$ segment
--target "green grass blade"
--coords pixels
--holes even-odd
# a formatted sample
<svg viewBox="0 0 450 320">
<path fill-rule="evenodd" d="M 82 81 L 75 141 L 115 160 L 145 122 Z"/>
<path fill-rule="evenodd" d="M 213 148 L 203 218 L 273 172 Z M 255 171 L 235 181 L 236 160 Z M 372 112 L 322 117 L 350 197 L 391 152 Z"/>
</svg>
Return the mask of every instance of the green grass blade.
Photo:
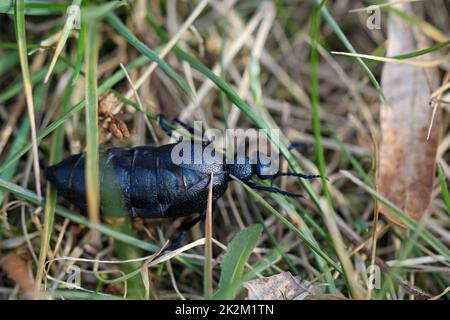
<svg viewBox="0 0 450 320">
<path fill-rule="evenodd" d="M 262 225 L 253 225 L 239 232 L 229 244 L 221 265 L 221 273 L 218 291 L 214 297 L 216 299 L 233 299 L 240 287 L 245 264 L 256 245 L 262 231 Z"/>
<path fill-rule="evenodd" d="M 99 146 L 98 137 L 98 103 L 97 80 L 97 71 L 99 44 L 98 31 L 98 24 L 94 21 L 87 23 L 87 34 L 85 46 L 86 47 L 85 56 L 85 61 L 87 65 L 86 70 L 86 110 L 86 162 L 85 166 L 86 182 L 87 205 L 90 222 L 97 223 L 100 221 L 99 205 L 100 207 L 99 166 L 99 154 L 98 150 Z"/>
<path fill-rule="evenodd" d="M 86 27 L 87 23 L 86 20 L 81 20 L 80 25 L 79 36 L 77 40 L 77 49 L 76 53 L 77 55 L 76 59 L 75 68 L 72 76 L 71 83 L 73 85 L 75 84 L 80 74 L 83 61 L 84 51 L 85 47 L 84 45 L 86 37 L 87 30 Z"/>
<path fill-rule="evenodd" d="M 16 0 L 14 8 L 14 15 L 15 29 L 18 46 L 19 59 L 21 67 L 24 89 L 30 124 L 32 142 L 33 164 L 35 179 L 36 191 L 38 196 L 41 197 L 40 172 L 38 149 L 38 143 L 36 137 L 37 136 L 33 94 L 32 82 L 30 76 L 27 52 L 27 43 L 25 27 L 24 0 Z"/>
<path fill-rule="evenodd" d="M 71 221 L 99 231 L 102 233 L 115 239 L 150 252 L 156 252 L 160 250 L 160 247 L 150 242 L 140 240 L 130 236 L 114 230 L 107 226 L 102 224 L 94 224 L 84 217 L 78 214 L 72 212 L 61 206 L 56 206 L 56 211 L 58 215 Z M 17 197 L 39 206 L 43 206 L 44 202 L 38 198 L 36 194 L 26 189 L 8 181 L 0 179 L 0 189 L 13 193 Z"/>
<path fill-rule="evenodd" d="M 407 59 L 408 59 L 420 56 L 437 51 L 443 48 L 450 46 L 450 40 L 447 41 L 443 42 L 442 42 L 425 49 L 419 50 L 405 54 L 394 56 L 389 58 L 402 60 Z"/>
<path fill-rule="evenodd" d="M 98 19 L 102 18 L 116 9 L 121 6 L 127 5 L 127 1 L 121 0 L 119 1 L 106 1 L 106 2 L 102 4 L 83 7 L 81 12 L 81 16 L 85 21 L 89 21 L 94 19 L 98 20 Z"/>
<path fill-rule="evenodd" d="M 280 245 L 264 223 L 264 219 L 253 198 L 249 198 L 247 202 L 248 202 L 249 208 L 256 218 L 257 220 L 263 227 L 264 232 L 273 246 L 275 251 L 280 255 L 285 262 L 288 267 L 291 271 L 291 272 L 297 276 L 300 276 L 300 272 L 294 265 L 287 255 L 285 251 L 280 248 Z"/>
<path fill-rule="evenodd" d="M 428 48 L 411 52 L 405 54 L 394 56 L 388 56 L 384 58 L 400 60 L 405 60 L 424 55 L 437 51 L 450 45 L 450 40 L 448 41 L 442 42 Z M 370 58 L 360 57 L 366 62 L 368 66 L 369 64 L 373 66 L 379 63 L 385 63 L 384 61 L 380 61 L 371 59 Z M 383 52 L 380 54 L 371 54 L 376 57 L 380 57 Z M 357 58 L 355 57 L 350 57 L 353 58 Z"/>
<path fill-rule="evenodd" d="M 118 260 L 130 260 L 138 258 L 142 256 L 140 248 L 118 240 L 115 244 L 115 250 L 117 253 Z M 141 277 L 134 276 L 127 280 L 127 298 L 132 299 L 137 299 L 141 300 L 145 298 L 145 288 Z M 132 237 L 134 231 L 132 227 L 132 222 L 130 217 L 110 218 L 112 221 L 112 229 L 117 232 L 127 236 Z M 120 264 L 120 270 L 125 274 L 129 274 L 141 267 L 141 262 L 128 262 L 126 263 Z"/>
<path fill-rule="evenodd" d="M 274 128 L 276 125 L 270 114 L 264 104 L 262 97 L 262 86 L 260 82 L 260 68 L 258 59 L 252 55 L 249 62 L 249 70 L 250 86 L 253 100 L 256 107 L 258 108 L 259 112 L 266 122 L 272 123 Z M 270 194 L 274 199 L 294 221 L 298 221 L 299 228 L 311 242 L 317 245 L 317 242 L 310 230 L 301 217 L 297 213 L 293 206 L 288 203 L 285 197 L 275 194 Z M 315 253 L 315 257 L 319 266 L 319 269 L 324 272 L 329 269 L 327 262 Z M 331 274 L 327 271 L 326 276 L 330 289 L 334 294 L 335 288 L 334 280 Z M 268 186 L 269 183 L 264 181 L 257 181 L 258 185 L 264 185 Z M 288 261 L 285 255 L 283 256 L 284 261 Z"/>
<path fill-rule="evenodd" d="M 338 138 L 334 129 L 332 129 L 332 134 L 334 139 L 341 149 L 344 154 L 348 159 L 352 165 L 353 167 L 364 180 L 364 182 L 370 186 L 370 187 L 374 188 L 374 185 L 372 180 L 358 161 L 351 153 L 342 141 Z"/>
<path fill-rule="evenodd" d="M 450 199 L 448 187 L 445 175 L 442 168 L 438 163 L 438 173 L 441 189 L 442 197 L 447 208 L 447 212 L 450 216 Z"/>
<path fill-rule="evenodd" d="M 75 290 L 56 290 L 51 293 L 51 296 L 55 298 L 55 299 L 59 299 L 63 298 L 65 300 L 116 300 L 120 301 L 121 300 L 125 300 L 124 298 L 119 296 L 108 294 L 104 294 L 92 292 L 86 292 Z"/>
<path fill-rule="evenodd" d="M 318 235 L 322 236 L 331 246 L 332 243 L 324 229 L 320 227 L 306 210 L 303 209 L 304 219 L 297 213 L 296 209 L 303 210 L 297 201 L 291 201 L 294 200 L 272 192 L 270 195 L 291 219 L 293 221 L 298 221 L 295 225 L 304 235 L 309 241 L 317 247 L 319 247 L 319 243 L 305 220 L 318 232 Z M 336 289 L 334 278 L 331 273 L 327 272 L 329 268 L 326 260 L 322 258 L 319 254 L 313 251 L 318 268 L 321 272 L 326 272 L 325 278 L 329 286 L 330 293 L 335 293 Z M 260 185 L 270 186 L 269 182 L 261 181 L 256 182 Z"/>
<path fill-rule="evenodd" d="M 309 235 L 305 234 L 302 230 L 300 230 L 295 226 L 287 219 L 280 213 L 276 210 L 261 196 L 256 192 L 248 186 L 236 178 L 235 181 L 240 184 L 264 207 L 279 220 L 288 228 L 296 234 L 312 251 L 316 253 L 328 263 L 333 268 L 340 273 L 342 273 L 341 269 L 336 262 L 332 259 L 315 243 L 310 239 Z"/>
<path fill-rule="evenodd" d="M 37 141 L 39 142 L 47 136 L 57 128 L 62 125 L 70 118 L 75 114 L 80 111 L 85 107 L 85 101 L 81 101 L 74 106 L 59 118 L 53 122 L 46 128 L 42 132 L 37 135 Z M 101 95 L 125 77 L 123 70 L 118 70 L 99 87 L 99 94 Z M 12 165 L 29 150 L 31 149 L 32 145 L 31 143 L 28 143 L 20 150 L 8 161 L 0 167 L 0 174 L 7 168 Z M 126 66 L 128 71 L 132 70 L 141 66 L 147 61 L 147 57 L 141 56 Z"/>
<path fill-rule="evenodd" d="M 258 278 L 258 274 L 263 274 L 266 270 L 271 268 L 280 258 L 280 255 L 285 254 L 294 248 L 295 244 L 290 241 L 286 240 L 281 243 L 278 243 L 278 248 L 267 254 L 263 258 L 252 265 L 250 269 L 243 274 L 242 278 L 242 282 L 244 283 L 251 280 Z"/>
<path fill-rule="evenodd" d="M 226 95 L 221 90 L 220 95 L 220 105 L 223 115 L 225 128 L 228 129 L 228 118 L 229 116 L 228 103 Z M 226 39 L 226 32 L 224 32 L 222 36 L 219 56 L 220 62 L 220 76 L 225 82 L 225 75 L 224 58 L 224 54 Z"/>
<path fill-rule="evenodd" d="M 416 229 L 412 230 L 405 238 L 402 236 L 396 235 L 399 240 L 401 240 L 401 246 L 396 254 L 395 260 L 398 262 L 403 261 L 408 258 L 413 251 L 418 239 L 422 233 L 424 229 L 424 225 L 420 224 Z M 398 274 L 401 273 L 403 268 L 394 263 L 389 270 L 386 278 L 383 282 L 381 289 L 376 291 L 376 299 L 386 299 L 388 291 L 392 285 L 394 279 L 398 278 Z"/>
<path fill-rule="evenodd" d="M 323 0 L 313 12 L 311 19 L 311 51 L 310 55 L 311 99 L 312 124 L 319 170 L 322 180 L 323 192 L 326 198 L 328 210 L 324 211 L 325 223 L 333 240 L 335 250 L 340 260 L 350 294 L 354 297 L 361 298 L 364 296 L 358 286 L 356 274 L 350 259 L 346 251 L 345 246 L 336 221 L 332 197 L 327 184 L 326 178 L 327 174 L 326 169 L 326 163 L 322 139 L 321 126 L 319 114 L 319 79 L 318 72 L 320 55 L 317 48 L 317 44 L 320 39 L 320 11 L 325 7 L 327 0 Z"/>
<path fill-rule="evenodd" d="M 34 0 L 25 0 L 24 3 L 24 11 L 26 15 L 50 15 L 59 14 L 67 9 L 68 4 L 45 1 L 38 2 Z M 0 3 L 0 13 L 14 14 L 14 8 L 15 0 L 2 0 Z"/>
<path fill-rule="evenodd" d="M 67 16 L 66 21 L 62 30 L 61 35 L 59 39 L 49 68 L 45 78 L 44 82 L 47 83 L 54 68 L 56 64 L 57 60 L 65 45 L 74 26 L 76 19 L 79 19 L 81 0 L 73 0 L 71 7 L 79 9 L 77 10 L 72 10 Z"/>
<path fill-rule="evenodd" d="M 53 229 L 54 220 L 56 211 L 57 191 L 50 183 L 47 186 L 44 213 L 44 227 L 41 236 L 41 241 L 39 255 L 39 262 L 35 282 L 35 293 L 40 292 L 41 288 L 45 264 L 49 249 L 51 236 Z M 63 127 L 59 127 L 54 133 L 51 147 L 49 163 L 51 165 L 58 163 L 62 158 L 64 135 Z M 72 92 L 72 88 L 68 86 L 65 92 L 63 102 L 62 113 L 66 110 L 68 106 Z"/>
<path fill-rule="evenodd" d="M 11 161 L 14 156 L 25 144 L 29 140 L 28 136 L 30 127 L 29 126 L 29 122 L 28 117 L 25 117 L 18 130 L 17 136 L 13 143 L 11 148 L 6 159 L 7 162 Z M 0 173 L 0 178 L 8 181 L 12 179 L 17 169 L 18 161 L 17 161 Z M 4 197 L 4 193 L 0 191 L 0 207 L 3 203 Z"/>
<path fill-rule="evenodd" d="M 20 80 L 8 87 L 3 90 L 0 94 L 0 104 L 14 97 L 18 94 L 22 92 L 24 89 L 23 79 Z M 45 76 L 47 71 L 47 66 L 34 73 L 30 77 L 32 85 L 38 84 L 38 83 L 42 82 Z M 64 64 L 58 62 L 54 70 L 55 73 L 58 73 L 64 70 L 65 68 Z"/>
<path fill-rule="evenodd" d="M 266 123 L 263 119 L 256 114 L 248 104 L 244 102 L 228 84 L 220 77 L 213 73 L 210 69 L 182 50 L 175 46 L 172 51 L 179 57 L 212 81 L 213 81 L 220 90 L 225 93 L 229 100 L 235 105 L 252 121 L 260 128 L 263 129 L 266 134 L 274 143 L 279 149 L 288 162 L 294 172 L 301 172 L 301 168 L 295 158 L 289 150 L 286 144 L 273 138 L 278 136 L 274 135 L 273 128 Z M 308 181 L 306 180 L 299 179 L 299 182 L 306 191 L 320 212 L 322 212 L 321 206 L 318 197 Z M 153 21 L 151 17 L 147 15 L 147 18 L 150 24 L 161 39 L 166 42 L 168 41 L 168 35 L 163 32 L 161 28 Z"/>
<path fill-rule="evenodd" d="M 192 92 L 187 82 L 181 77 L 163 60 L 158 57 L 158 55 L 149 48 L 132 33 L 129 30 L 120 20 L 117 16 L 110 12 L 107 16 L 108 21 L 115 30 L 125 38 L 126 38 L 128 42 L 149 59 L 157 63 L 184 91 L 190 96 Z"/>
<path fill-rule="evenodd" d="M 350 180 L 357 185 L 363 189 L 371 195 L 377 198 L 385 207 L 389 209 L 392 214 L 399 219 L 405 225 L 412 230 L 416 230 L 418 226 L 417 222 L 411 218 L 387 199 L 381 195 L 373 189 L 347 171 L 342 170 L 341 173 Z M 423 230 L 419 236 L 431 247 L 437 252 L 445 257 L 450 262 L 450 253 L 449 249 L 436 238 L 432 233 L 427 230 Z"/>
<path fill-rule="evenodd" d="M 14 156 L 25 144 L 29 139 L 30 124 L 28 114 L 24 114 L 23 120 L 19 127 L 18 131 L 6 158 L 5 161 L 10 161 Z M 10 181 L 14 176 L 19 164 L 17 160 L 9 167 L 4 171 L 0 173 L 0 178 Z M 43 85 L 39 85 L 34 92 L 35 108 L 35 112 L 38 112 L 41 105 L 44 87 Z M 2 205 L 4 198 L 4 192 L 0 191 L 0 206 Z"/>
<path fill-rule="evenodd" d="M 347 49 L 352 53 L 357 53 L 353 46 L 347 38 L 342 30 L 331 15 L 327 8 L 324 6 L 321 8 L 321 12 L 324 18 Z M 384 101 L 388 101 L 387 100 L 378 81 L 364 61 L 363 59 L 358 57 L 356 60 L 361 66 L 368 77 Z M 321 2 L 321 0 L 314 0 L 319 5 Z"/>
<path fill-rule="evenodd" d="M 15 67 L 16 67 L 19 62 L 19 58 L 16 50 L 13 51 L 8 53 L 4 53 L 2 57 L 2 59 L 0 59 L 0 74 L 4 74 Z"/>
</svg>

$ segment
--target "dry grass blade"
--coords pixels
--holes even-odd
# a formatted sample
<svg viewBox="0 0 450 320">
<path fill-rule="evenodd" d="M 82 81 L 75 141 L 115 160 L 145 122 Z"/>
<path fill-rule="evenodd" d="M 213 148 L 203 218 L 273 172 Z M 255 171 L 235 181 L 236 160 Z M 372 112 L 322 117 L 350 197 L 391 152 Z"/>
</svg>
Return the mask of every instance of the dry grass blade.
<svg viewBox="0 0 450 320">
<path fill-rule="evenodd" d="M 447 287 L 443 292 L 438 295 L 431 298 L 429 299 L 432 300 L 437 300 L 439 299 L 450 292 L 450 287 Z"/>
<path fill-rule="evenodd" d="M 394 5 L 394 4 L 412 2 L 416 2 L 425 1 L 423 0 L 402 0 L 392 1 L 392 0 L 387 3 L 383 4 L 379 4 L 375 6 L 378 8 L 382 8 Z M 367 6 L 369 7 L 358 8 L 349 10 L 350 13 L 361 12 L 369 10 L 373 7 L 371 6 Z"/>
<path fill-rule="evenodd" d="M 443 85 L 431 94 L 430 98 L 433 99 L 438 97 L 443 94 L 444 94 L 444 92 L 450 89 L 450 82 Z"/>
<path fill-rule="evenodd" d="M 159 54 L 159 58 L 164 59 L 168 53 L 169 53 L 179 40 L 184 33 L 185 33 L 198 17 L 206 7 L 210 0 L 202 0 L 196 7 L 177 32 L 165 46 Z M 140 77 L 135 84 L 135 89 L 139 89 L 146 79 L 148 79 L 152 73 L 158 65 L 156 62 L 152 62 L 148 68 Z M 133 95 L 133 89 L 131 89 L 127 92 L 126 97 L 129 98 Z"/>
<path fill-rule="evenodd" d="M 450 21 L 450 0 L 273 1 L 203 0 L 191 1 L 56 1 L 0 0 L 0 247 L 0 299 L 24 300 L 39 297 L 61 300 L 134 299 L 168 300 L 245 299 L 247 283 L 249 299 L 316 300 L 365 299 L 369 300 L 450 299 L 448 270 L 450 265 L 450 198 L 448 191 L 450 172 L 450 126 L 446 123 L 450 104 L 450 40 L 446 34 Z M 228 191 L 212 202 L 210 178 L 217 182 L 215 167 L 188 170 L 192 160 L 175 153 L 168 154 L 171 143 L 180 139 L 211 140 L 225 161 L 223 173 L 234 181 L 221 180 Z M 239 164 L 240 152 L 255 161 L 256 151 L 267 154 L 278 172 L 320 174 L 323 180 L 258 175 L 258 166 L 252 164 L 250 183 L 304 195 L 304 199 L 256 189 L 231 175 L 231 164 Z M 37 144 L 41 168 L 55 165 L 70 155 L 84 153 L 80 161 L 61 171 L 61 183 L 51 183 L 40 173 L 45 200 L 36 194 L 33 159 Z M 165 166 L 136 167 L 134 146 L 159 157 Z M 384 143 L 386 186 L 393 186 L 395 196 L 379 193 L 379 144 Z M 172 239 L 202 212 L 205 223 L 191 230 L 187 241 L 179 234 L 180 247 L 163 245 L 165 239 Z M 403 207 L 430 198 L 431 203 L 417 222 Z M 408 227 L 406 231 L 378 217 L 381 209 Z M 387 43 L 388 13 L 399 19 L 388 37 L 397 44 Z M 196 128 L 195 120 L 203 122 L 200 130 L 187 130 L 169 120 L 174 118 Z M 436 140 L 425 141 L 428 128 L 432 134 L 443 132 L 436 152 Z M 31 98 L 34 104 L 35 140 L 30 129 Z M 113 148 L 123 150 L 115 161 L 104 152 Z M 380 84 L 384 66 L 388 100 Z M 380 97 L 383 101 L 383 128 L 379 127 Z M 196 197 L 190 186 L 201 187 L 204 196 Z M 204 161 L 212 148 L 192 157 Z M 1 259 L 8 256 L 11 263 L 6 273 Z M 441 82 L 433 78 L 434 68 L 440 68 Z M 169 140 L 166 129 L 174 131 L 179 139 Z M 439 169 L 431 187 L 434 161 Z M 165 114 L 167 121 L 159 122 L 157 114 Z M 442 125 L 433 124 L 433 112 Z M 201 175 L 206 175 L 206 184 L 200 185 Z M 417 33 L 431 40 L 423 43 Z"/>
<path fill-rule="evenodd" d="M 210 179 L 210 183 L 208 195 L 208 202 L 206 215 L 205 228 L 205 248 L 204 281 L 204 295 L 206 299 L 210 298 L 213 292 L 212 283 L 212 222 L 213 200 L 212 198 L 213 194 L 213 181 L 214 175 L 212 172 Z"/>
<path fill-rule="evenodd" d="M 136 87 L 133 82 L 127 71 L 125 67 L 121 62 L 120 66 L 124 73 L 129 83 L 134 94 L 139 107 L 141 112 L 146 112 L 146 109 L 137 91 Z M 152 125 L 149 120 L 148 117 L 144 116 L 144 121 L 145 121 L 150 133 L 151 133 L 153 140 L 159 143 L 159 140 Z"/>
<path fill-rule="evenodd" d="M 28 111 L 32 138 L 33 165 L 34 169 L 36 188 L 36 193 L 40 199 L 42 196 L 40 180 L 40 170 L 38 154 L 38 145 L 36 137 L 37 134 L 34 110 L 34 104 L 32 83 L 31 81 L 28 61 L 27 56 L 27 47 L 25 29 L 25 14 L 24 10 L 25 5 L 23 0 L 19 1 L 16 1 L 15 8 L 15 18 L 16 34 L 19 52 L 19 56 L 23 79 L 24 89 Z"/>
<path fill-rule="evenodd" d="M 438 87 L 439 75 L 436 69 L 424 69 L 420 70 L 407 65 L 391 64 L 386 64 L 383 69 L 382 80 L 382 87 L 391 105 L 381 104 L 381 127 L 382 137 L 380 146 L 379 183 L 379 192 L 414 219 L 419 219 L 430 204 L 433 182 L 435 174 L 435 160 L 439 137 L 440 126 L 437 120 L 427 142 L 427 133 L 432 113 L 428 103 L 431 91 Z M 389 19 L 387 55 L 392 56 L 414 51 L 428 46 L 426 39 L 418 31 L 416 27 L 391 14 Z M 394 222 L 403 225 L 400 221 L 391 214 L 387 208 L 382 207 L 381 212 Z M 413 8 L 411 4 L 404 3 L 396 7 L 403 11 L 412 12 Z"/>
<path fill-rule="evenodd" d="M 417 61 L 403 60 L 387 57 L 382 57 L 364 54 L 357 54 L 348 52 L 344 52 L 332 51 L 332 54 L 353 57 L 358 57 L 375 61 L 402 64 L 416 67 L 421 68 L 428 68 L 437 67 L 447 62 L 449 57 L 449 56 L 442 57 L 442 58 L 424 61 Z"/>
<path fill-rule="evenodd" d="M 80 9 L 81 0 L 74 0 L 72 4 L 72 11 L 68 12 L 65 24 L 59 38 L 52 60 L 49 68 L 44 80 L 44 83 L 47 83 L 50 77 L 58 59 L 69 37 L 70 33 L 75 26 L 76 19 L 79 19 Z"/>
</svg>

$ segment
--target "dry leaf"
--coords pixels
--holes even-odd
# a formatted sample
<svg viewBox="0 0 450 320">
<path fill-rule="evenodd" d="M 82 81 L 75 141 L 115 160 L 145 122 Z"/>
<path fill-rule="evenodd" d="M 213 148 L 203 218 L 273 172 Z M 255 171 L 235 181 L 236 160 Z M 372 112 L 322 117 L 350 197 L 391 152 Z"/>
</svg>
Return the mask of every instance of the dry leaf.
<svg viewBox="0 0 450 320">
<path fill-rule="evenodd" d="M 113 114 L 114 109 L 116 108 L 119 103 L 118 99 L 116 97 L 112 92 L 108 91 L 107 91 L 99 98 L 98 105 L 98 113 L 100 117 L 111 117 Z"/>
<path fill-rule="evenodd" d="M 34 280 L 28 269 L 27 265 L 27 261 L 23 259 L 20 255 L 15 252 L 11 252 L 0 260 L 0 264 L 7 276 L 17 284 L 23 294 L 23 297 L 27 299 L 32 299 L 34 292 Z"/>
<path fill-rule="evenodd" d="M 297 300 L 304 299 L 305 296 L 309 294 L 309 290 L 311 287 L 308 283 L 301 281 L 298 277 L 294 277 L 290 272 L 285 272 L 268 277 L 245 282 L 244 286 L 248 291 L 248 300 Z"/>
<path fill-rule="evenodd" d="M 381 131 L 382 135 L 379 158 L 379 192 L 414 219 L 419 219 L 430 205 L 433 182 L 435 174 L 435 161 L 440 129 L 439 116 L 437 116 L 428 142 L 427 134 L 432 114 L 432 110 L 429 105 L 430 93 L 439 87 L 439 74 L 437 68 L 419 68 L 393 63 L 384 64 L 381 85 L 390 105 L 382 104 L 381 109 Z M 389 14 L 387 56 L 394 56 L 419 50 L 430 46 L 429 42 L 414 25 L 401 19 L 398 15 Z M 418 7 L 409 3 L 396 4 L 396 8 L 411 14 Z M 391 214 L 386 207 L 380 210 L 392 221 L 399 225 L 403 225 L 399 220 Z M 415 59 L 431 59 L 431 55 Z"/>
<path fill-rule="evenodd" d="M 119 140 L 128 139 L 130 135 L 129 131 L 125 122 L 115 116 L 114 112 L 117 107 L 120 103 L 114 94 L 108 91 L 99 98 L 98 112 L 101 131 L 101 133 L 104 137 L 101 139 L 107 141 L 111 135 Z"/>
<path fill-rule="evenodd" d="M 109 130 L 115 138 L 122 140 L 130 137 L 130 134 L 128 129 L 126 125 L 122 120 L 115 118 L 111 118 L 110 127 L 109 125 Z"/>
</svg>

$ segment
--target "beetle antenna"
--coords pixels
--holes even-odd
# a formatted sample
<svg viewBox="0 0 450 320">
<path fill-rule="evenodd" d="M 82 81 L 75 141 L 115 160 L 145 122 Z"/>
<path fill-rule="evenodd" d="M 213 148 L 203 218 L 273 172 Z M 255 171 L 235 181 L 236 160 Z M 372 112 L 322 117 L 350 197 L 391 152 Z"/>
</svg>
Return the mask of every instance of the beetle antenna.
<svg viewBox="0 0 450 320">
<path fill-rule="evenodd" d="M 291 151 L 294 149 L 300 148 L 305 146 L 304 145 L 304 144 L 300 142 L 293 142 L 293 143 L 289 145 L 288 150 Z"/>
<path fill-rule="evenodd" d="M 293 176 L 305 179 L 310 179 L 321 178 L 321 175 L 306 175 L 301 173 L 287 172 L 281 172 L 274 174 L 274 177 L 283 176 Z M 327 180 L 329 179 L 327 178 L 326 178 Z"/>
<path fill-rule="evenodd" d="M 281 194 L 286 196 L 293 197 L 303 198 L 305 197 L 301 194 L 296 194 L 281 190 L 277 188 L 273 187 L 260 186 L 255 184 L 251 182 L 247 182 L 246 184 L 253 189 L 258 190 Z"/>
</svg>

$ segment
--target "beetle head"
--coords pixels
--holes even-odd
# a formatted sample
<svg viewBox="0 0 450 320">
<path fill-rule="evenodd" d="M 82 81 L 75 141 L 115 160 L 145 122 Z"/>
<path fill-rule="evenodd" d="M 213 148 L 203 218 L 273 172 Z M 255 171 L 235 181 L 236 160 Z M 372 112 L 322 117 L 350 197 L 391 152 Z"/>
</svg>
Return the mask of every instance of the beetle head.
<svg viewBox="0 0 450 320">
<path fill-rule="evenodd" d="M 229 174 L 234 176 L 240 180 L 244 182 L 246 182 L 250 180 L 254 173 L 254 168 L 252 164 L 250 163 L 250 159 L 247 157 L 242 156 L 244 157 L 235 157 L 234 162 L 230 164 L 227 164 L 228 172 Z"/>
<path fill-rule="evenodd" d="M 227 164 L 228 172 L 242 181 L 245 182 L 249 181 L 253 175 L 257 175 L 261 179 L 269 179 L 273 178 L 275 174 L 272 169 L 272 162 L 268 161 L 269 159 L 267 156 L 258 152 L 253 155 L 254 159 L 251 161 L 248 157 L 244 156 L 236 156 L 232 164 Z"/>
<path fill-rule="evenodd" d="M 304 197 L 300 194 L 295 194 L 272 187 L 257 185 L 249 180 L 256 174 L 260 179 L 274 179 L 281 176 L 293 176 L 305 179 L 311 179 L 320 178 L 320 175 L 306 175 L 301 173 L 273 171 L 273 164 L 266 155 L 259 152 L 255 153 L 256 159 L 252 165 L 248 157 L 241 157 L 236 156 L 233 164 L 227 164 L 228 173 L 242 181 L 253 189 L 266 191 L 285 195 L 291 197 Z"/>
</svg>

